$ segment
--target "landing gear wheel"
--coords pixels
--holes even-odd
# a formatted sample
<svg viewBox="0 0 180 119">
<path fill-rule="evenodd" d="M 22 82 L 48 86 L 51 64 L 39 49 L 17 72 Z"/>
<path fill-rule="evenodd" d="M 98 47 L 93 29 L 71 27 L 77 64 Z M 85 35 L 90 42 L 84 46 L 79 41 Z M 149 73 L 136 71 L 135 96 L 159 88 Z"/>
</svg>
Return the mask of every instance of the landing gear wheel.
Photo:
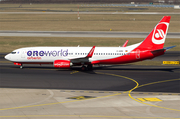
<svg viewBox="0 0 180 119">
<path fill-rule="evenodd" d="M 93 66 L 91 64 L 87 66 L 88 71 L 89 70 L 92 70 Z"/>
<path fill-rule="evenodd" d="M 21 64 L 20 67 L 20 69 L 23 69 L 23 64 Z"/>
<path fill-rule="evenodd" d="M 20 69 L 23 69 L 23 66 L 20 66 Z"/>
<path fill-rule="evenodd" d="M 83 71 L 87 70 L 86 69 L 86 66 L 82 66 L 81 69 Z"/>
</svg>

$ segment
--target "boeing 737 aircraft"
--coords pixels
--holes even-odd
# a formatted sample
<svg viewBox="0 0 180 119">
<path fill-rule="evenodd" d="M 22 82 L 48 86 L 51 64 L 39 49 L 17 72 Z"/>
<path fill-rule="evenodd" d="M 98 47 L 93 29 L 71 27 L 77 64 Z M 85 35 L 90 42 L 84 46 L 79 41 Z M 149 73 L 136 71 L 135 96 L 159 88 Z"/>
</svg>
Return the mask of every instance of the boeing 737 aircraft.
<svg viewBox="0 0 180 119">
<path fill-rule="evenodd" d="M 167 47 L 163 48 L 171 16 L 164 16 L 161 20 L 150 33 L 142 42 L 130 46 L 126 46 L 128 41 L 121 47 L 94 47 L 96 46 L 90 47 L 29 47 L 17 49 L 6 55 L 5 58 L 6 59 L 10 61 L 14 62 L 15 65 L 20 65 L 20 68 L 23 68 L 23 64 L 52 64 L 56 68 L 70 68 L 73 66 L 82 66 L 82 70 L 88 69 L 92 69 L 92 66 L 96 64 L 121 64 L 135 62 L 153 58 L 164 54 L 165 51 L 171 48 L 175 47 L 176 46 Z"/>
</svg>

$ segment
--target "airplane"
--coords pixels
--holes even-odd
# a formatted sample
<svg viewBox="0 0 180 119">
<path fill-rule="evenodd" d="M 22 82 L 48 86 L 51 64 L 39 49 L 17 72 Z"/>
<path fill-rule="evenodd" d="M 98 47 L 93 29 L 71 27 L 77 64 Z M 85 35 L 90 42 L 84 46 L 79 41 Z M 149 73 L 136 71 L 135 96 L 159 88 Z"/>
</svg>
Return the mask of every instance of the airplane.
<svg viewBox="0 0 180 119">
<path fill-rule="evenodd" d="M 90 47 L 37 47 L 28 47 L 17 49 L 6 55 L 5 58 L 6 59 L 12 62 L 16 65 L 19 65 L 21 69 L 22 67 L 23 69 L 23 64 L 52 64 L 56 68 L 64 68 L 69 69 L 74 66 L 81 66 L 82 71 L 83 70 L 90 70 L 92 69 L 94 65 L 99 64 L 97 65 L 104 64 L 119 64 L 130 63 L 144 60 L 149 59 L 153 59 L 153 58 L 164 54 L 166 50 L 167 50 L 172 48 L 176 46 L 172 46 L 163 48 L 165 41 L 168 29 L 171 16 L 164 16 L 145 39 L 141 42 L 133 45 L 127 46 L 128 40 L 126 41 L 122 47 L 94 47 L 96 46 Z"/>
</svg>

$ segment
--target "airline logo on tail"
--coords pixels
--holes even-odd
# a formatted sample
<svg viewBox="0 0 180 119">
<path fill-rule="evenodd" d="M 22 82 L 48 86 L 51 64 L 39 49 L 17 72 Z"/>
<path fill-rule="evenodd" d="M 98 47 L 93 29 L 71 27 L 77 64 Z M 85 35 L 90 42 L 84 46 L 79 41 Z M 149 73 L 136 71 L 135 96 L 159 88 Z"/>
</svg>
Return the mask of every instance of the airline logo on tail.
<svg viewBox="0 0 180 119">
<path fill-rule="evenodd" d="M 163 30 L 161 29 L 157 29 L 158 32 L 156 33 L 155 31 L 155 37 L 158 41 L 159 40 L 163 39 L 165 35 Z"/>
<path fill-rule="evenodd" d="M 152 38 L 152 42 L 155 44 L 163 44 L 165 40 L 166 36 L 167 30 L 169 23 L 162 23 L 164 22 L 160 23 L 155 27 Z"/>
</svg>

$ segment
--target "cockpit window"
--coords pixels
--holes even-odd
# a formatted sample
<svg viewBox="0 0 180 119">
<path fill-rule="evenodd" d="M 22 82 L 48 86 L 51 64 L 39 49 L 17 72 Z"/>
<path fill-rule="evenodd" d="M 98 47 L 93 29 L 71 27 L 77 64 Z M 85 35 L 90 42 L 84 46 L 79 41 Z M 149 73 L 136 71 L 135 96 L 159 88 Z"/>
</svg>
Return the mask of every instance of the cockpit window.
<svg viewBox="0 0 180 119">
<path fill-rule="evenodd" d="M 16 54 L 16 52 L 11 52 L 11 54 Z"/>
</svg>

